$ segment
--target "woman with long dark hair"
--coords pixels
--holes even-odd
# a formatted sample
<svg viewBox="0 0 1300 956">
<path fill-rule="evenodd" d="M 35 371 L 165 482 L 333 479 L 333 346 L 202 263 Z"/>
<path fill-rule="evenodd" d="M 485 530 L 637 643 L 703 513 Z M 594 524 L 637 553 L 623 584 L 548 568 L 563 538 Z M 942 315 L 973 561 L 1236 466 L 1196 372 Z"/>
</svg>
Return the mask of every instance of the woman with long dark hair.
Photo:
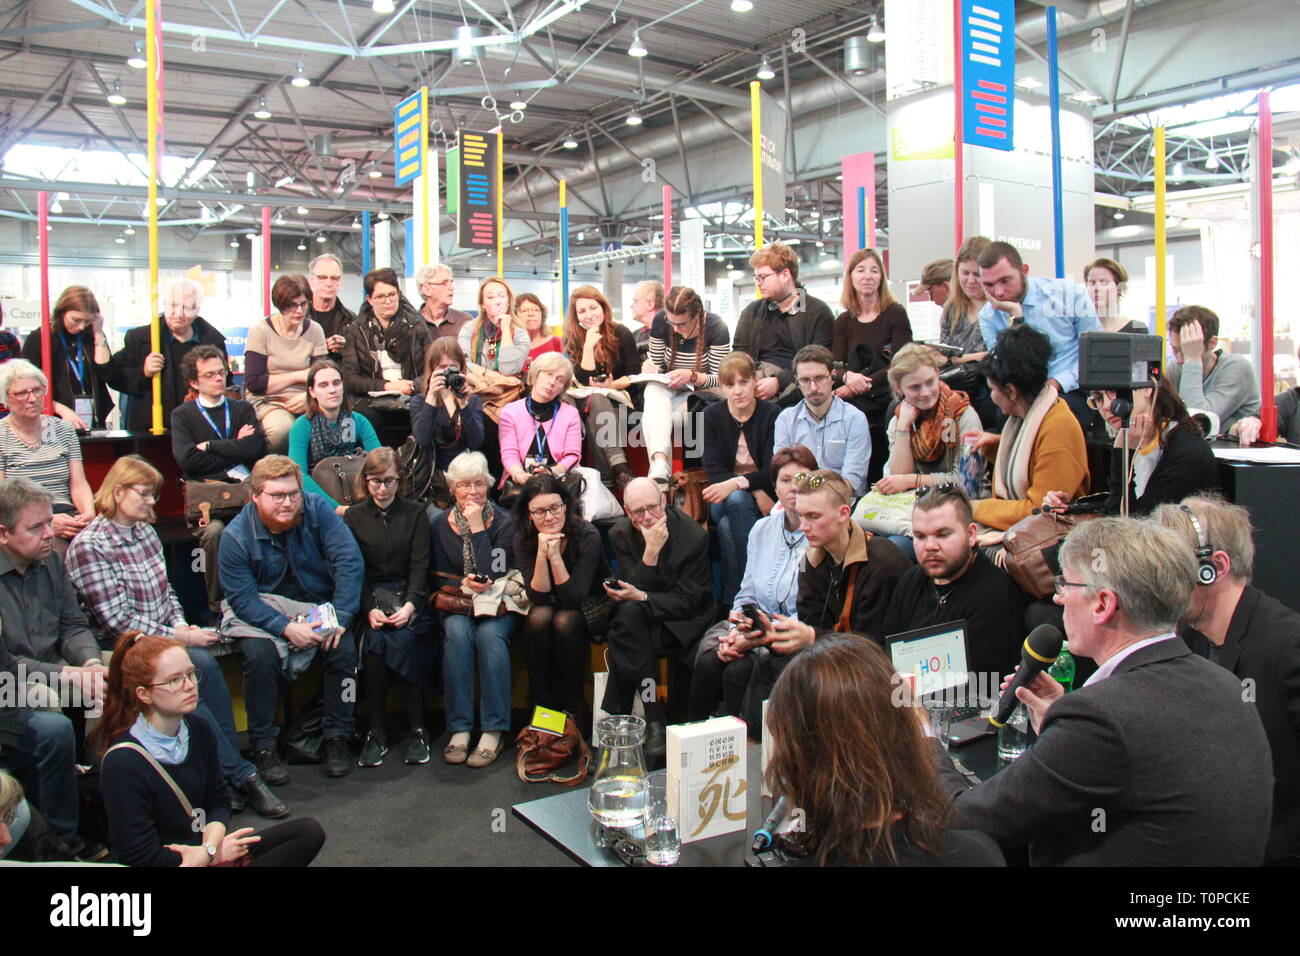
<svg viewBox="0 0 1300 956">
<path fill-rule="evenodd" d="M 950 294 L 941 314 L 940 325 L 940 343 L 963 350 L 961 355 L 940 357 L 940 371 L 945 381 L 952 387 L 968 395 L 985 428 L 993 428 L 999 420 L 980 367 L 989 350 L 980 328 L 979 313 L 988 300 L 980 278 L 979 257 L 991 241 L 982 236 L 972 236 L 963 241 L 955 261 L 955 279 L 950 288 Z"/>
<path fill-rule="evenodd" d="M 591 637 L 582 606 L 591 597 L 604 595 L 601 583 L 609 572 L 598 530 L 581 516 L 579 505 L 563 482 L 547 472 L 528 477 L 516 502 L 514 551 L 532 604 L 524 628 L 533 705 L 569 712 L 581 726 L 580 716 L 585 709 L 583 686 L 587 648 Z"/>
<path fill-rule="evenodd" d="M 818 639 L 792 659 L 773 688 L 766 715 L 772 748 L 765 779 L 774 794 L 803 811 L 803 828 L 782 838 L 783 849 L 817 866 L 1005 866 L 1001 851 L 989 836 L 975 831 L 947 829 L 953 805 L 939 786 L 933 742 L 925 734 L 920 711 L 907 685 L 900 682 L 888 657 L 873 641 L 855 635 L 833 634 Z"/>
<path fill-rule="evenodd" d="M 366 417 L 352 412 L 338 366 L 328 359 L 315 361 L 309 369 L 306 381 L 307 395 L 307 412 L 298 418 L 290 430 L 288 456 L 302 469 L 303 491 L 320 495 L 331 501 L 340 517 L 348 506 L 334 500 L 310 475 L 320 461 L 330 457 L 352 455 L 371 451 L 381 446 L 372 424 Z"/>
<path fill-rule="evenodd" d="M 613 321 L 613 310 L 605 296 L 593 286 L 586 285 L 576 288 L 571 295 L 564 327 L 564 353 L 573 362 L 576 385 L 626 392 L 630 384 L 629 377 L 638 371 L 638 353 L 634 336 L 629 329 Z M 593 463 L 621 491 L 634 475 L 626 460 L 626 429 L 618 427 L 619 416 L 614 406 L 615 399 L 602 392 L 592 392 L 584 398 L 575 398 L 575 404 L 584 417 L 588 447 L 593 457 Z"/>
<path fill-rule="evenodd" d="M 129 632 L 119 638 L 109 667 L 103 716 L 91 739 L 101 758 L 101 789 L 110 829 L 113 861 L 130 866 L 309 866 L 324 843 L 325 833 L 316 821 L 307 817 L 274 826 L 255 835 L 252 827 L 227 832 L 231 817 L 230 797 L 220 770 L 215 733 L 205 721 L 190 718 L 198 703 L 198 673 L 182 645 L 175 639 Z"/>
</svg>

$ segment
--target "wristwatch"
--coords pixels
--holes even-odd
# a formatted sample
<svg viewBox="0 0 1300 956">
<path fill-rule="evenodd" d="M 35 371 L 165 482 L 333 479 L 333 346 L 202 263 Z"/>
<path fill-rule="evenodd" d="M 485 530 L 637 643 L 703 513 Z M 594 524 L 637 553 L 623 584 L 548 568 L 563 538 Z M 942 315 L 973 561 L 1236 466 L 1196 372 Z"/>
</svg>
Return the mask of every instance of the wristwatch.
<svg viewBox="0 0 1300 956">
<path fill-rule="evenodd" d="M 214 861 L 217 853 L 217 847 L 212 844 L 203 844 L 203 848 L 207 853 L 209 862 Z"/>
</svg>

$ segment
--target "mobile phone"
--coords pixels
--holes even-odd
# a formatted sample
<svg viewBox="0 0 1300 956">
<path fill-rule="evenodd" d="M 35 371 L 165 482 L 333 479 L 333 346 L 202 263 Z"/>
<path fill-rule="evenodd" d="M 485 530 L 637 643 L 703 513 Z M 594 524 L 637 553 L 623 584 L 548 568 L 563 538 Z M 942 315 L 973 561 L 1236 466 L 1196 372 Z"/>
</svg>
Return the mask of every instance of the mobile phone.
<svg viewBox="0 0 1300 956">
<path fill-rule="evenodd" d="M 760 612 L 756 604 L 752 603 L 747 603 L 742 606 L 742 612 L 749 621 L 751 631 L 757 631 L 764 634 L 766 633 L 761 621 Z"/>
<path fill-rule="evenodd" d="M 610 576 L 604 579 L 603 584 L 607 587 L 613 589 L 618 589 L 623 586 L 618 578 Z"/>
<path fill-rule="evenodd" d="M 469 579 L 482 584 L 490 583 L 491 579 L 489 576 L 480 573 L 477 573 L 469 575 Z"/>
</svg>

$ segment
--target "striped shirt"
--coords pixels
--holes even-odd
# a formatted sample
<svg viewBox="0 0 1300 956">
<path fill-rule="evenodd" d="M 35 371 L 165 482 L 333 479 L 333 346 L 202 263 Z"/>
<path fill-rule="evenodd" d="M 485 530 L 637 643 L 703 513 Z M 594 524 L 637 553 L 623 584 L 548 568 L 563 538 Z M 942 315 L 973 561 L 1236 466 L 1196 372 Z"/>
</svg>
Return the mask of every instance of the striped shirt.
<svg viewBox="0 0 1300 956">
<path fill-rule="evenodd" d="M 671 354 L 672 327 L 661 313 L 651 325 L 649 344 L 649 355 L 652 362 L 663 372 L 679 369 L 695 370 L 696 366 L 696 354 L 699 336 L 681 340 L 678 344 L 675 354 Z M 700 362 L 699 371 L 706 376 L 705 382 L 697 389 L 709 389 L 719 387 L 717 375 L 721 363 L 730 352 L 730 334 L 724 322 L 715 314 L 707 313 L 703 338 L 707 351 Z M 670 353 L 673 362 L 669 368 Z"/>
<path fill-rule="evenodd" d="M 6 479 L 18 477 L 27 478 L 53 494 L 57 504 L 73 505 L 70 493 L 70 461 L 83 459 L 75 430 L 62 419 L 52 416 L 42 416 L 41 444 L 36 447 L 30 446 L 11 429 L 11 418 L 0 419 L 0 466 Z"/>
</svg>

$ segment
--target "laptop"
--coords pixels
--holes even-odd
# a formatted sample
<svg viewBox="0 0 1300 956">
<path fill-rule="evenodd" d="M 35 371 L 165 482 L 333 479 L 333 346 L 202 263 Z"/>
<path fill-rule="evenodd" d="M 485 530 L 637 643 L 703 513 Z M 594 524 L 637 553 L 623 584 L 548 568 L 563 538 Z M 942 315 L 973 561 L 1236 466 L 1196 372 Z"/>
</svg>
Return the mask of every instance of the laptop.
<svg viewBox="0 0 1300 956">
<path fill-rule="evenodd" d="M 949 737 L 949 746 L 961 746 L 993 733 L 985 715 L 996 701 L 979 682 L 971 683 L 973 677 L 968 664 L 970 657 L 965 620 L 960 620 L 915 629 L 886 637 L 885 647 L 898 674 L 914 674 L 917 695 L 923 702 L 941 698 L 952 702 L 956 705 Z"/>
</svg>

